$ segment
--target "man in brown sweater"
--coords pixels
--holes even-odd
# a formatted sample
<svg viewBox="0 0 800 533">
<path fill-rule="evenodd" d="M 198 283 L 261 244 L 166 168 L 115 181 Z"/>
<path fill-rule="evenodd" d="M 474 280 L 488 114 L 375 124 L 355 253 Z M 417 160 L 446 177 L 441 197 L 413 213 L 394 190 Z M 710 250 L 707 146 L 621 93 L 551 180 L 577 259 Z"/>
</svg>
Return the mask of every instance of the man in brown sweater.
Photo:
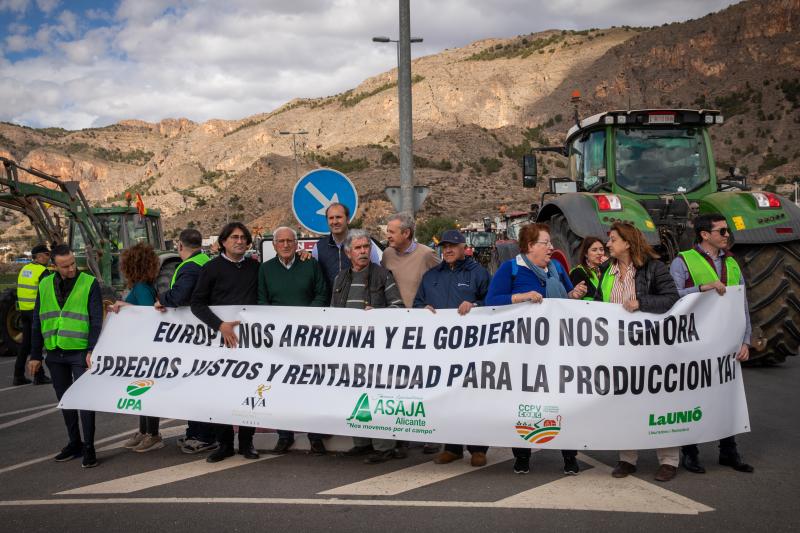
<svg viewBox="0 0 800 533">
<path fill-rule="evenodd" d="M 428 270 L 438 265 L 441 260 L 431 248 L 414 240 L 415 222 L 413 217 L 405 213 L 399 213 L 392 216 L 388 219 L 386 232 L 389 246 L 384 250 L 381 265 L 392 273 L 406 308 L 412 308 L 415 297 L 423 276 Z M 395 451 L 395 456 L 401 458 L 407 455 L 408 443 L 400 441 Z M 424 443 L 423 452 L 427 454 L 437 453 L 441 447 L 437 444 L 431 443 Z"/>
<path fill-rule="evenodd" d="M 404 213 L 398 213 L 388 218 L 387 231 L 388 246 L 383 254 L 381 265 L 391 271 L 399 288 L 404 303 L 407 308 L 413 307 L 413 302 L 423 275 L 431 268 L 439 264 L 440 259 L 431 248 L 414 240 L 415 223 L 413 217 Z"/>
</svg>

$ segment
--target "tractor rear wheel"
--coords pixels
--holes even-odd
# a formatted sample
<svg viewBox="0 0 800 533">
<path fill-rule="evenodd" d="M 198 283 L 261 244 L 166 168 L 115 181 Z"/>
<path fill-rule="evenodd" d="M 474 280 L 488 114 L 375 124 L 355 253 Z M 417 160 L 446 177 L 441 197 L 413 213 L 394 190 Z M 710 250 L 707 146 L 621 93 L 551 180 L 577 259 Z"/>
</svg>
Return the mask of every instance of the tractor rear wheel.
<svg viewBox="0 0 800 533">
<path fill-rule="evenodd" d="M 569 261 L 570 267 L 580 263 L 578 256 L 580 247 L 582 242 L 582 238 L 572 231 L 564 215 L 559 214 L 553 216 L 548 222 L 550 229 L 550 235 L 553 247 L 557 250 L 560 250 Z"/>
<path fill-rule="evenodd" d="M 16 306 L 17 296 L 14 288 L 5 290 L 0 297 L 0 355 L 16 356 L 21 349 L 22 343 L 22 328 L 21 315 Z"/>
<path fill-rule="evenodd" d="M 800 344 L 800 241 L 786 243 L 759 245 L 736 245 L 734 250 L 742 267 L 746 283 L 751 322 L 753 330 L 752 341 L 755 348 L 750 353 L 750 360 L 766 364 L 776 364 L 784 362 L 787 356 L 797 355 Z"/>
</svg>

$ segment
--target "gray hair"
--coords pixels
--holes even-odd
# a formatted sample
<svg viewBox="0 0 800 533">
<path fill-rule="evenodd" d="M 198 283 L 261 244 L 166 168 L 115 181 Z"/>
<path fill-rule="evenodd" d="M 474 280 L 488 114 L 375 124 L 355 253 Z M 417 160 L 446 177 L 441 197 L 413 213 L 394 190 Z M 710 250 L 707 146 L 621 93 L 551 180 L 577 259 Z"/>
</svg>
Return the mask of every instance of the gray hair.
<svg viewBox="0 0 800 533">
<path fill-rule="evenodd" d="M 297 240 L 298 236 L 296 231 L 293 229 L 289 227 L 285 226 L 280 226 L 276 228 L 275 228 L 272 233 L 273 237 L 273 241 L 277 235 L 278 232 L 286 230 L 290 231 L 292 233 L 294 240 Z"/>
<path fill-rule="evenodd" d="M 352 242 L 362 239 L 367 239 L 371 246 L 372 245 L 371 238 L 369 232 L 363 229 L 352 229 L 348 231 L 343 243 L 343 246 L 346 251 L 352 251 Z"/>
<path fill-rule="evenodd" d="M 388 218 L 387 222 L 398 221 L 400 222 L 400 230 L 410 230 L 410 238 L 413 238 L 415 230 L 415 221 L 413 217 L 405 212 L 401 212 L 393 215 Z"/>
</svg>

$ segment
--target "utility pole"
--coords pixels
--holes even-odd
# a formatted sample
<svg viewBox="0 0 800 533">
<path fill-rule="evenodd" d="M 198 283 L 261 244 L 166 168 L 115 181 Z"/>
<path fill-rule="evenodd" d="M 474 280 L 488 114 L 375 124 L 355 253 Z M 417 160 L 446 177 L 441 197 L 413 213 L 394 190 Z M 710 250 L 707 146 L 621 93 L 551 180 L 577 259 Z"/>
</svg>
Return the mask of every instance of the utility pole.
<svg viewBox="0 0 800 533">
<path fill-rule="evenodd" d="M 399 0 L 398 84 L 399 116 L 399 140 L 400 183 L 401 211 L 414 215 L 413 181 L 412 110 L 410 33 L 410 0 Z"/>
<path fill-rule="evenodd" d="M 298 131 L 279 131 L 280 135 L 292 135 L 293 151 L 294 155 L 295 177 L 296 180 L 299 179 L 298 163 L 297 154 L 297 146 L 296 139 L 298 135 L 306 135 L 309 133 L 304 130 Z"/>
</svg>

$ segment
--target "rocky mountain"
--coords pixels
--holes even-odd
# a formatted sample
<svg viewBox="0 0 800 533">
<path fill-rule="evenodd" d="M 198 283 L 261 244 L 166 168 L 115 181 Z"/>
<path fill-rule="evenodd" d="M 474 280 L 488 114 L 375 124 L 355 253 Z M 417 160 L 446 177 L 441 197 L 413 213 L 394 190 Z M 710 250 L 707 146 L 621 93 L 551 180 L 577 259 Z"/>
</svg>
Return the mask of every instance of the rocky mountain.
<svg viewBox="0 0 800 533">
<path fill-rule="evenodd" d="M 721 109 L 727 121 L 712 131 L 719 168 L 736 165 L 758 182 L 778 188 L 800 173 L 800 71 L 800 0 L 750 0 L 700 19 L 652 28 L 619 27 L 573 31 L 552 30 L 504 39 L 488 39 L 413 61 L 415 181 L 433 190 L 420 215 L 425 218 L 446 214 L 465 222 L 496 214 L 500 205 L 523 209 L 539 196 L 521 187 L 518 157 L 532 145 L 561 143 L 574 113 L 568 99 L 575 88 L 582 92 L 581 116 L 611 108 L 666 106 Z M 297 173 L 326 165 L 343 171 L 353 180 L 362 198 L 359 216 L 369 228 L 378 224 L 392 211 L 382 189 L 399 183 L 396 69 L 368 79 L 349 92 L 315 99 L 296 99 L 275 110 L 233 121 L 213 120 L 200 124 L 184 119 L 167 119 L 155 124 L 130 119 L 104 128 L 67 131 L 55 128 L 35 129 L 0 123 L 0 154 L 66 179 L 79 179 L 89 199 L 99 204 L 121 200 L 126 189 L 143 193 L 147 205 L 163 210 L 169 232 L 189 225 L 212 235 L 226 219 L 241 219 L 264 230 L 283 223 L 295 225 L 288 202 L 296 176 L 292 139 L 278 134 L 283 130 L 307 130 L 309 135 L 298 137 Z M 544 160 L 545 174 L 566 175 L 565 162 L 554 156 Z M 15 220 L 0 212 L 0 228 L 11 223 Z"/>
</svg>

